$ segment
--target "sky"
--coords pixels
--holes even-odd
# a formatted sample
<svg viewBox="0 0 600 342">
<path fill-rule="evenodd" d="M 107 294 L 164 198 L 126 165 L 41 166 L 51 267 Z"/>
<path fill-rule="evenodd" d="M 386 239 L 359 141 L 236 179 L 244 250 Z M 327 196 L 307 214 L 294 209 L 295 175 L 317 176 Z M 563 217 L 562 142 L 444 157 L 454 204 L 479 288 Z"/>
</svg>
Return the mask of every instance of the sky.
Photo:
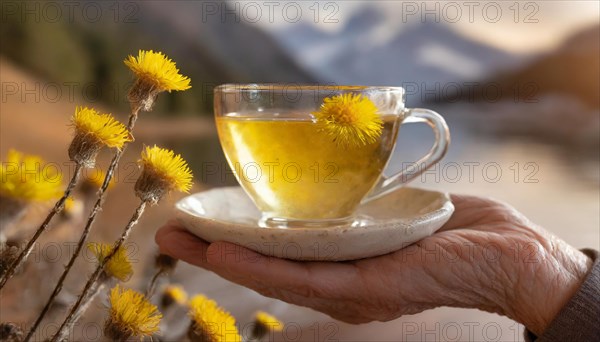
<svg viewBox="0 0 600 342">
<path fill-rule="evenodd" d="M 324 31 L 333 33 L 342 30 L 350 17 L 357 11 L 363 10 L 366 5 L 379 7 L 385 14 L 385 20 L 378 26 L 378 34 L 374 37 L 383 43 L 405 27 L 425 20 L 443 23 L 455 30 L 475 40 L 515 53 L 531 53 L 549 50 L 559 45 L 566 37 L 583 28 L 600 24 L 600 2 L 596 1 L 455 1 L 410 1 L 390 0 L 356 1 L 352 0 L 324 1 L 294 1 L 288 2 L 266 1 L 262 2 L 230 1 L 243 17 L 269 30 L 280 30 L 288 26 L 303 22 L 312 24 Z"/>
</svg>

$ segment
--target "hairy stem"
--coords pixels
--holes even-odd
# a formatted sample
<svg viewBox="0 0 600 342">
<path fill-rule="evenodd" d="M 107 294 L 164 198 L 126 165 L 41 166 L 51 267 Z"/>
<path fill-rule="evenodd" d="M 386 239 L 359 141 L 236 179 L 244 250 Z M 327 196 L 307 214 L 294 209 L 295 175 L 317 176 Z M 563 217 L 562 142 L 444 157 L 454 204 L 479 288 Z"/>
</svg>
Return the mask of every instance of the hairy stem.
<svg viewBox="0 0 600 342">
<path fill-rule="evenodd" d="M 127 142 L 121 150 L 117 150 L 106 173 L 105 178 L 102 185 L 98 191 L 97 200 L 89 215 L 85 226 L 81 234 L 77 245 L 71 257 L 53 291 L 45 306 L 30 329 L 24 341 L 29 342 L 35 331 L 39 326 L 44 317 L 48 312 L 54 300 L 61 291 L 65 280 L 81 252 L 93 225 L 95 221 L 97 213 L 101 210 L 104 200 L 104 196 L 120 160 L 127 147 Z M 138 111 L 133 111 L 129 117 L 127 129 L 132 132 L 138 117 Z"/>
<path fill-rule="evenodd" d="M 64 192 L 63 196 L 56 202 L 53 208 L 39 227 L 31 239 L 30 239 L 25 247 L 2 275 L 0 279 L 0 290 L 4 287 L 7 281 L 13 276 L 15 272 L 23 263 L 31 252 L 35 243 L 41 235 L 48 227 L 54 216 L 63 210 L 66 199 L 68 198 L 75 187 L 80 177 L 83 166 L 80 164 L 76 164 L 73 176 L 72 177 Z"/>
<path fill-rule="evenodd" d="M 151 280 L 149 284 L 145 294 L 147 298 L 151 298 L 154 294 L 154 293 L 156 286 L 157 281 L 161 275 L 165 274 L 164 273 L 162 269 L 159 269 L 154 275 Z"/>
<path fill-rule="evenodd" d="M 98 265 L 96 269 L 87 282 L 83 290 L 75 303 L 71 308 L 67 316 L 59 328 L 56 334 L 52 337 L 51 341 L 54 342 L 60 341 L 59 337 L 64 335 L 68 330 L 76 321 L 80 315 L 76 315 L 80 307 L 102 272 L 105 266 L 113 257 L 129 235 L 132 229 L 138 222 L 146 207 L 146 202 L 142 201 L 136 210 L 134 214 L 125 228 L 120 238 L 116 242 L 112 250 Z"/>
<path fill-rule="evenodd" d="M 104 287 L 111 279 L 107 276 L 104 281 L 98 281 L 95 286 L 90 289 L 89 293 L 83 301 L 80 307 L 74 315 L 72 320 L 76 323 L 82 315 L 87 309 L 91 303 Z M 69 335 L 68 335 L 71 331 L 71 329 L 65 329 L 59 337 L 58 335 L 58 341 L 64 341 L 68 340 Z"/>
</svg>

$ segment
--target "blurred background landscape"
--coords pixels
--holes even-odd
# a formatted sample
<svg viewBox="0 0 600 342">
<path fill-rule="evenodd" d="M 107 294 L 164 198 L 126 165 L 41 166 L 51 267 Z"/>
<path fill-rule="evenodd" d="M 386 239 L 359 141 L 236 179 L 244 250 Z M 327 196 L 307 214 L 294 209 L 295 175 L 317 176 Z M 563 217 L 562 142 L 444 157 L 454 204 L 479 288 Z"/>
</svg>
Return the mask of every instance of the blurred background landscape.
<svg viewBox="0 0 600 342">
<path fill-rule="evenodd" d="M 196 190 L 235 184 L 233 177 L 222 177 L 226 167 L 212 119 L 212 87 L 224 83 L 303 83 L 405 86 L 408 107 L 427 107 L 445 116 L 453 136 L 450 151 L 442 162 L 411 185 L 420 187 L 494 197 L 510 203 L 537 223 L 579 248 L 600 248 L 600 10 L 597 1 L 477 2 L 344 1 L 282 2 L 202 1 L 90 1 L 72 2 L 70 8 L 58 2 L 3 1 L 0 30 L 0 78 L 3 86 L 0 107 L 0 156 L 3 161 L 10 147 L 67 166 L 66 148 L 72 134 L 66 124 L 76 105 L 94 105 L 125 120 L 128 110 L 126 93 L 133 80 L 122 59 L 142 48 L 163 51 L 192 81 L 192 89 L 181 93 L 161 94 L 153 112 L 143 114 L 136 131 L 136 140 L 121 166 L 121 176 L 95 229 L 95 240 L 112 241 L 135 205 L 130 175 L 138 171 L 132 167 L 143 144 L 157 144 L 174 149 L 190 162 L 196 178 Z M 260 308 L 302 328 L 300 340 L 281 333 L 275 339 L 301 341 L 338 339 L 342 341 L 453 340 L 519 340 L 522 328 L 507 319 L 473 310 L 437 309 L 389 322 L 355 326 L 335 322 L 335 335 L 329 336 L 331 318 L 264 297 L 188 265 L 180 265 L 173 278 L 191 292 L 202 292 L 216 299 L 244 324 Z M 31 285 L 36 269 L 60 269 L 60 262 L 30 265 L 23 276 L 25 284 L 11 284 L 15 295 L 2 297 L 0 319 L 27 323 L 50 291 Z M 156 251 L 152 233 L 169 218 L 176 194 L 146 215 L 132 240 L 138 245 L 136 275 L 127 285 L 142 288 L 152 271 L 149 257 Z M 424 155 L 434 138 L 425 125 L 409 125 L 402 128 L 397 148 L 388 167 L 389 174 Z M 75 241 L 79 230 L 58 226 L 45 241 Z M 101 297 L 85 320 L 101 322 L 106 298 Z M 32 211 L 25 221 L 37 222 L 44 208 Z M 459 339 L 444 333 L 456 323 L 460 330 Z M 106 167 L 111 155 L 101 155 L 100 167 Z M 470 337 L 468 321 L 477 323 Z M 65 292 L 77 290 L 75 279 Z M 215 165 L 222 168 L 219 173 L 208 172 Z M 27 286 L 26 294 L 16 292 L 22 286 Z M 89 263 L 81 262 L 80 268 L 87 271 Z M 43 298 L 40 304 L 31 296 Z"/>
</svg>

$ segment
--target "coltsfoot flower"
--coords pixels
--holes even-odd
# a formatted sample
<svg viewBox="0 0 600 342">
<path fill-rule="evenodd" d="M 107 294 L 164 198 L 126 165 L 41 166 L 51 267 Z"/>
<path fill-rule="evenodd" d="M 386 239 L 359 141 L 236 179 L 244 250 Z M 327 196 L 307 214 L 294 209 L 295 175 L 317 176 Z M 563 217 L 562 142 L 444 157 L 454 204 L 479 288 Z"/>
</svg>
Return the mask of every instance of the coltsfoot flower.
<svg viewBox="0 0 600 342">
<path fill-rule="evenodd" d="M 142 294 L 130 289 L 126 289 L 120 288 L 117 284 L 110 292 L 109 300 L 110 304 L 109 317 L 105 324 L 104 331 L 105 336 L 117 341 L 123 341 L 130 337 L 138 337 L 141 339 L 146 336 L 150 336 L 159 331 L 159 326 L 162 315 L 154 305 Z"/>
<path fill-rule="evenodd" d="M 64 210 L 60 212 L 61 219 L 66 220 L 77 219 L 81 217 L 84 209 L 81 200 L 72 197 L 68 197 L 65 201 L 64 206 Z"/>
<path fill-rule="evenodd" d="M 254 327 L 252 333 L 252 337 L 255 339 L 262 339 L 268 332 L 273 331 L 282 331 L 284 324 L 275 317 L 263 311 L 260 311 L 255 314 Z"/>
<path fill-rule="evenodd" d="M 359 94 L 354 94 L 348 93 L 332 97 L 325 98 L 323 103 L 318 111 L 312 113 L 320 129 L 330 136 L 335 143 L 346 148 L 362 146 L 373 143 L 380 137 L 383 127 L 383 122 L 378 113 L 378 108 L 370 99 Z"/>
<path fill-rule="evenodd" d="M 124 125 L 117 121 L 109 114 L 100 114 L 96 110 L 85 107 L 77 107 L 74 115 L 72 118 L 72 125 L 75 129 L 75 135 L 69 148 L 69 156 L 71 160 L 87 168 L 94 167 L 96 157 L 100 149 L 104 146 L 114 148 L 121 149 L 125 143 L 134 140 Z"/>
<path fill-rule="evenodd" d="M 160 276 L 163 275 L 167 275 L 173 272 L 178 262 L 178 260 L 171 257 L 165 254 L 158 253 L 155 258 L 155 266 L 157 270 L 155 274 L 152 278 L 149 285 L 148 289 L 146 293 L 148 297 L 152 297 L 155 288 Z"/>
<path fill-rule="evenodd" d="M 156 255 L 155 262 L 155 267 L 161 271 L 167 273 L 168 273 L 172 272 L 175 268 L 178 262 L 178 259 L 172 258 L 172 257 L 165 254 L 160 253 Z"/>
<path fill-rule="evenodd" d="M 186 292 L 182 287 L 178 285 L 170 284 L 164 288 L 161 298 L 161 305 L 163 308 L 167 308 L 174 304 L 183 305 L 187 302 L 188 296 Z"/>
<path fill-rule="evenodd" d="M 188 332 L 188 336 L 192 342 L 200 341 L 205 342 L 241 342 L 241 337 L 236 326 L 235 319 L 230 313 L 219 307 L 215 301 L 209 299 L 202 295 L 196 295 L 189 301 L 189 316 L 192 322 Z"/>
<path fill-rule="evenodd" d="M 133 273 L 132 265 L 129 259 L 127 250 L 125 247 L 121 246 L 107 263 L 104 267 L 104 272 L 107 276 L 115 278 L 121 281 L 127 281 Z M 87 247 L 94 255 L 100 264 L 111 252 L 114 247 L 109 244 L 99 243 L 88 243 Z"/>
<path fill-rule="evenodd" d="M 76 202 L 74 198 L 72 197 L 68 197 L 65 201 L 64 208 L 64 212 L 68 215 L 73 214 L 71 213 L 75 210 L 76 204 Z"/>
<path fill-rule="evenodd" d="M 0 164 L 0 227 L 4 227 L 12 222 L 16 221 L 24 214 L 28 204 L 43 202 L 59 198 L 63 191 L 62 177 L 57 168 L 48 166 L 42 158 L 32 155 L 25 155 L 15 150 L 9 150 L 6 161 Z"/>
<path fill-rule="evenodd" d="M 189 78 L 180 74 L 175 63 L 161 52 L 139 50 L 137 57 L 129 56 L 124 62 L 136 76 L 136 81 L 130 90 L 128 98 L 135 113 L 137 108 L 147 111 L 151 110 L 157 95 L 161 92 L 166 91 L 182 91 L 191 88 Z"/>
<path fill-rule="evenodd" d="M 179 155 L 175 155 L 173 151 L 161 148 L 156 146 L 150 147 L 146 147 L 142 153 L 140 163 L 143 169 L 141 174 L 136 182 L 135 187 L 136 195 L 144 201 L 154 204 L 158 202 L 165 194 L 173 190 L 184 192 L 188 192 L 192 185 L 192 174 L 185 160 Z"/>
<path fill-rule="evenodd" d="M 17 324 L 8 322 L 10 323 L 0 323 L 0 341 L 7 342 L 17 342 L 22 341 L 23 336 L 23 332 L 21 328 Z"/>
<path fill-rule="evenodd" d="M 43 159 L 37 156 L 31 155 L 25 155 L 15 150 L 10 150 L 7 156 L 7 160 L 0 165 L 0 197 L 7 198 L 25 202 L 43 202 L 58 198 L 63 193 L 62 186 L 62 176 L 58 171 L 56 167 L 48 167 Z"/>
</svg>

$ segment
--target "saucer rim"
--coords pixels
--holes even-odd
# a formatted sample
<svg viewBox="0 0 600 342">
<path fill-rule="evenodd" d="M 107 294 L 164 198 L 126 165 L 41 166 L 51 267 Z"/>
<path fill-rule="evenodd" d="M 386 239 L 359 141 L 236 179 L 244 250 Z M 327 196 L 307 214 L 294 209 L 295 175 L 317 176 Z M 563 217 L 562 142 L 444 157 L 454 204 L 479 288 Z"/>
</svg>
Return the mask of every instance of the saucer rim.
<svg viewBox="0 0 600 342">
<path fill-rule="evenodd" d="M 414 187 L 406 187 L 396 190 L 409 189 L 423 192 L 434 193 L 442 196 L 443 202 L 439 208 L 414 217 L 408 218 L 396 217 L 382 220 L 378 222 L 370 222 L 363 226 L 352 226 L 348 224 L 328 227 L 263 227 L 241 222 L 228 221 L 198 214 L 183 207 L 185 202 L 196 196 L 214 191 L 218 191 L 238 189 L 244 194 L 248 196 L 241 186 L 227 186 L 225 187 L 216 187 L 194 193 L 184 197 L 175 203 L 175 207 L 178 213 L 189 215 L 197 219 L 201 220 L 214 222 L 215 224 L 227 226 L 237 226 L 244 229 L 265 230 L 269 230 L 273 232 L 283 232 L 309 230 L 314 233 L 319 231 L 328 232 L 340 231 L 344 232 L 348 231 L 359 232 L 366 230 L 370 231 L 379 230 L 386 230 L 393 226 L 397 228 L 425 224 L 436 221 L 440 218 L 449 217 L 453 214 L 455 207 L 448 192 L 425 189 Z M 253 206 L 254 202 L 248 197 Z M 260 214 L 260 209 L 256 209 Z M 386 194 L 382 199 L 388 196 Z"/>
</svg>

